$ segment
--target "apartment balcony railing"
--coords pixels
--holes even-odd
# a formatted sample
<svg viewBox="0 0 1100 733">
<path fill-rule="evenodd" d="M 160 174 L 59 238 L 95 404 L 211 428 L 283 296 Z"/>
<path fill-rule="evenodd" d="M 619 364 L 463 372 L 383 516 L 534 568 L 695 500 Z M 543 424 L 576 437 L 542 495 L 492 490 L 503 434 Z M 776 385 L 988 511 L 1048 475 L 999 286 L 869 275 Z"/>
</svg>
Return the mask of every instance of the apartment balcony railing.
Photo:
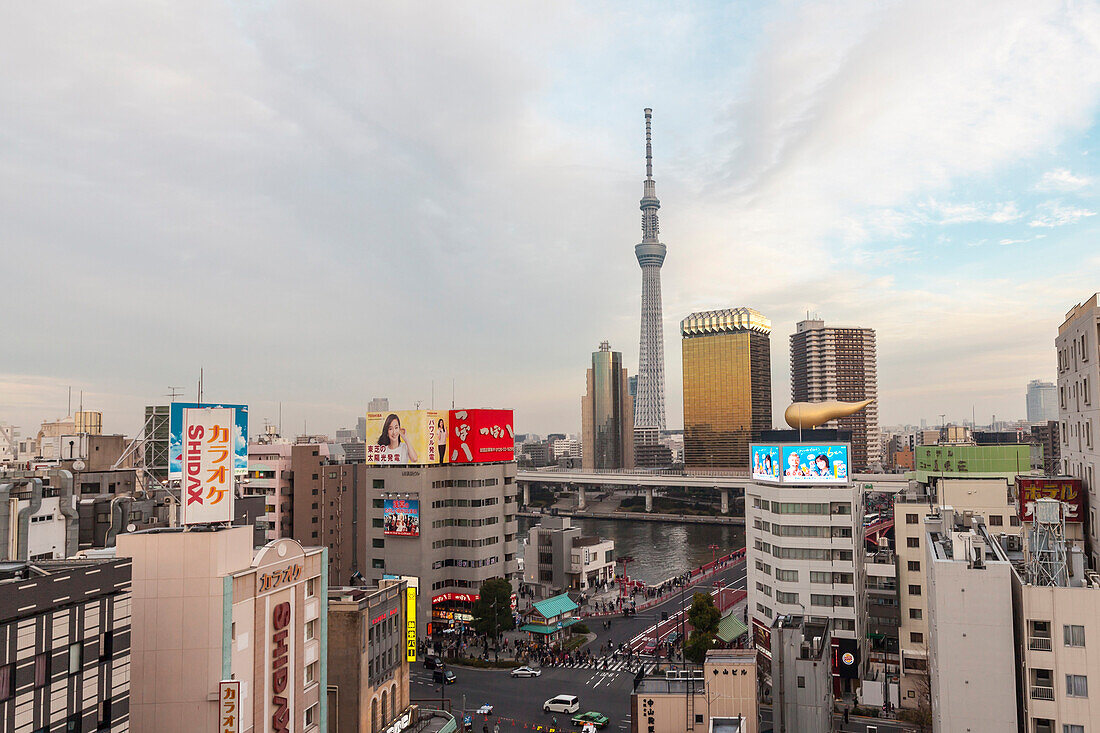
<svg viewBox="0 0 1100 733">
<path fill-rule="evenodd" d="M 1046 651 L 1052 651 L 1052 641 L 1050 638 L 1036 637 L 1029 637 L 1028 646 L 1029 650 Z"/>
<path fill-rule="evenodd" d="M 1052 701 L 1055 699 L 1054 691 L 1054 687 L 1036 686 L 1032 685 L 1030 689 L 1030 695 L 1032 699 Z"/>
</svg>

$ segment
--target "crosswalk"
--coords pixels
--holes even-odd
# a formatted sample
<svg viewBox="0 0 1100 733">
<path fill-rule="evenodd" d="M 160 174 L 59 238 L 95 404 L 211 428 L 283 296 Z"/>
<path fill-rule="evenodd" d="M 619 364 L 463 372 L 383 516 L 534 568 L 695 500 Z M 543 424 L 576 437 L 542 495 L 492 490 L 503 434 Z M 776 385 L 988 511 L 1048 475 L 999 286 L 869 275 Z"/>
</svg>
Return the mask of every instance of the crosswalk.
<svg viewBox="0 0 1100 733">
<path fill-rule="evenodd" d="M 595 659 L 588 661 L 562 665 L 552 665 L 552 668 L 559 668 L 581 670 L 590 670 L 612 672 L 626 672 L 635 673 L 644 666 L 647 675 L 657 666 L 654 662 L 639 663 L 636 659 L 629 662 L 625 659 L 614 660 L 610 658 L 605 659 Z"/>
</svg>

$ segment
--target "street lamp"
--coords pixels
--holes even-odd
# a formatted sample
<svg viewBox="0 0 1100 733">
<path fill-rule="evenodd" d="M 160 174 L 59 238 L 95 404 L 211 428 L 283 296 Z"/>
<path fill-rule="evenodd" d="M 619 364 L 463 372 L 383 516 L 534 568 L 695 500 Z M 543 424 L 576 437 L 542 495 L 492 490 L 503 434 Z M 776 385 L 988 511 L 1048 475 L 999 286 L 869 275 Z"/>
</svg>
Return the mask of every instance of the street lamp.
<svg viewBox="0 0 1100 733">
<path fill-rule="evenodd" d="M 716 552 L 720 546 L 716 544 L 712 544 L 708 546 L 712 551 L 712 563 L 716 561 Z"/>
</svg>

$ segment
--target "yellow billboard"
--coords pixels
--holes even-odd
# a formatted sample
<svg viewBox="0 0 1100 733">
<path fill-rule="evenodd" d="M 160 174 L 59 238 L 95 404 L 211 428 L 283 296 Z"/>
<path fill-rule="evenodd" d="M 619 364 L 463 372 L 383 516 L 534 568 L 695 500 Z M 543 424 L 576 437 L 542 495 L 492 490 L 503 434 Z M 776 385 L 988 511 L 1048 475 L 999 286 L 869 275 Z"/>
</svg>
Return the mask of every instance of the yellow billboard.
<svg viewBox="0 0 1100 733">
<path fill-rule="evenodd" d="M 406 623 L 407 627 L 406 632 L 406 659 L 410 662 L 416 662 L 417 653 L 416 601 L 417 589 L 409 585 L 406 592 L 407 614 Z"/>
<path fill-rule="evenodd" d="M 447 454 L 446 446 L 448 413 L 444 410 L 408 410 L 389 412 L 367 412 L 366 417 L 366 464 L 428 464 L 445 463 Z"/>
</svg>

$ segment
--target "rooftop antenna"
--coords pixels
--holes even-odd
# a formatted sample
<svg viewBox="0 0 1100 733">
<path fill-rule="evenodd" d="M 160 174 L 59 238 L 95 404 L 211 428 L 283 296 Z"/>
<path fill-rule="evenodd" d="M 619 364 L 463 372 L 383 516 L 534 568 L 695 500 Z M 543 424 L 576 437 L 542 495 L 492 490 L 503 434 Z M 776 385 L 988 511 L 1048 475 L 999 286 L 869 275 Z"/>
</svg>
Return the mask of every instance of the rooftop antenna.
<svg viewBox="0 0 1100 733">
<path fill-rule="evenodd" d="M 201 404 L 203 401 L 203 369 L 204 368 L 200 367 L 200 375 L 198 383 L 197 402 Z"/>
<path fill-rule="evenodd" d="M 71 386 L 68 387 L 67 405 L 66 416 L 71 416 Z"/>
<path fill-rule="evenodd" d="M 434 410 L 434 380 L 435 379 L 431 380 L 431 401 L 430 405 L 431 405 L 430 409 Z"/>
<path fill-rule="evenodd" d="M 282 426 L 281 428 L 282 420 L 282 406 L 281 401 L 278 404 L 278 426 L 279 434 L 282 435 Z"/>
<path fill-rule="evenodd" d="M 170 402 L 174 402 L 176 398 L 182 395 L 182 388 L 178 387 L 170 386 L 167 388 L 171 391 L 166 395 L 170 398 Z"/>
<path fill-rule="evenodd" d="M 456 379 L 452 378 L 452 402 L 451 409 L 455 409 L 455 380 Z"/>
</svg>

